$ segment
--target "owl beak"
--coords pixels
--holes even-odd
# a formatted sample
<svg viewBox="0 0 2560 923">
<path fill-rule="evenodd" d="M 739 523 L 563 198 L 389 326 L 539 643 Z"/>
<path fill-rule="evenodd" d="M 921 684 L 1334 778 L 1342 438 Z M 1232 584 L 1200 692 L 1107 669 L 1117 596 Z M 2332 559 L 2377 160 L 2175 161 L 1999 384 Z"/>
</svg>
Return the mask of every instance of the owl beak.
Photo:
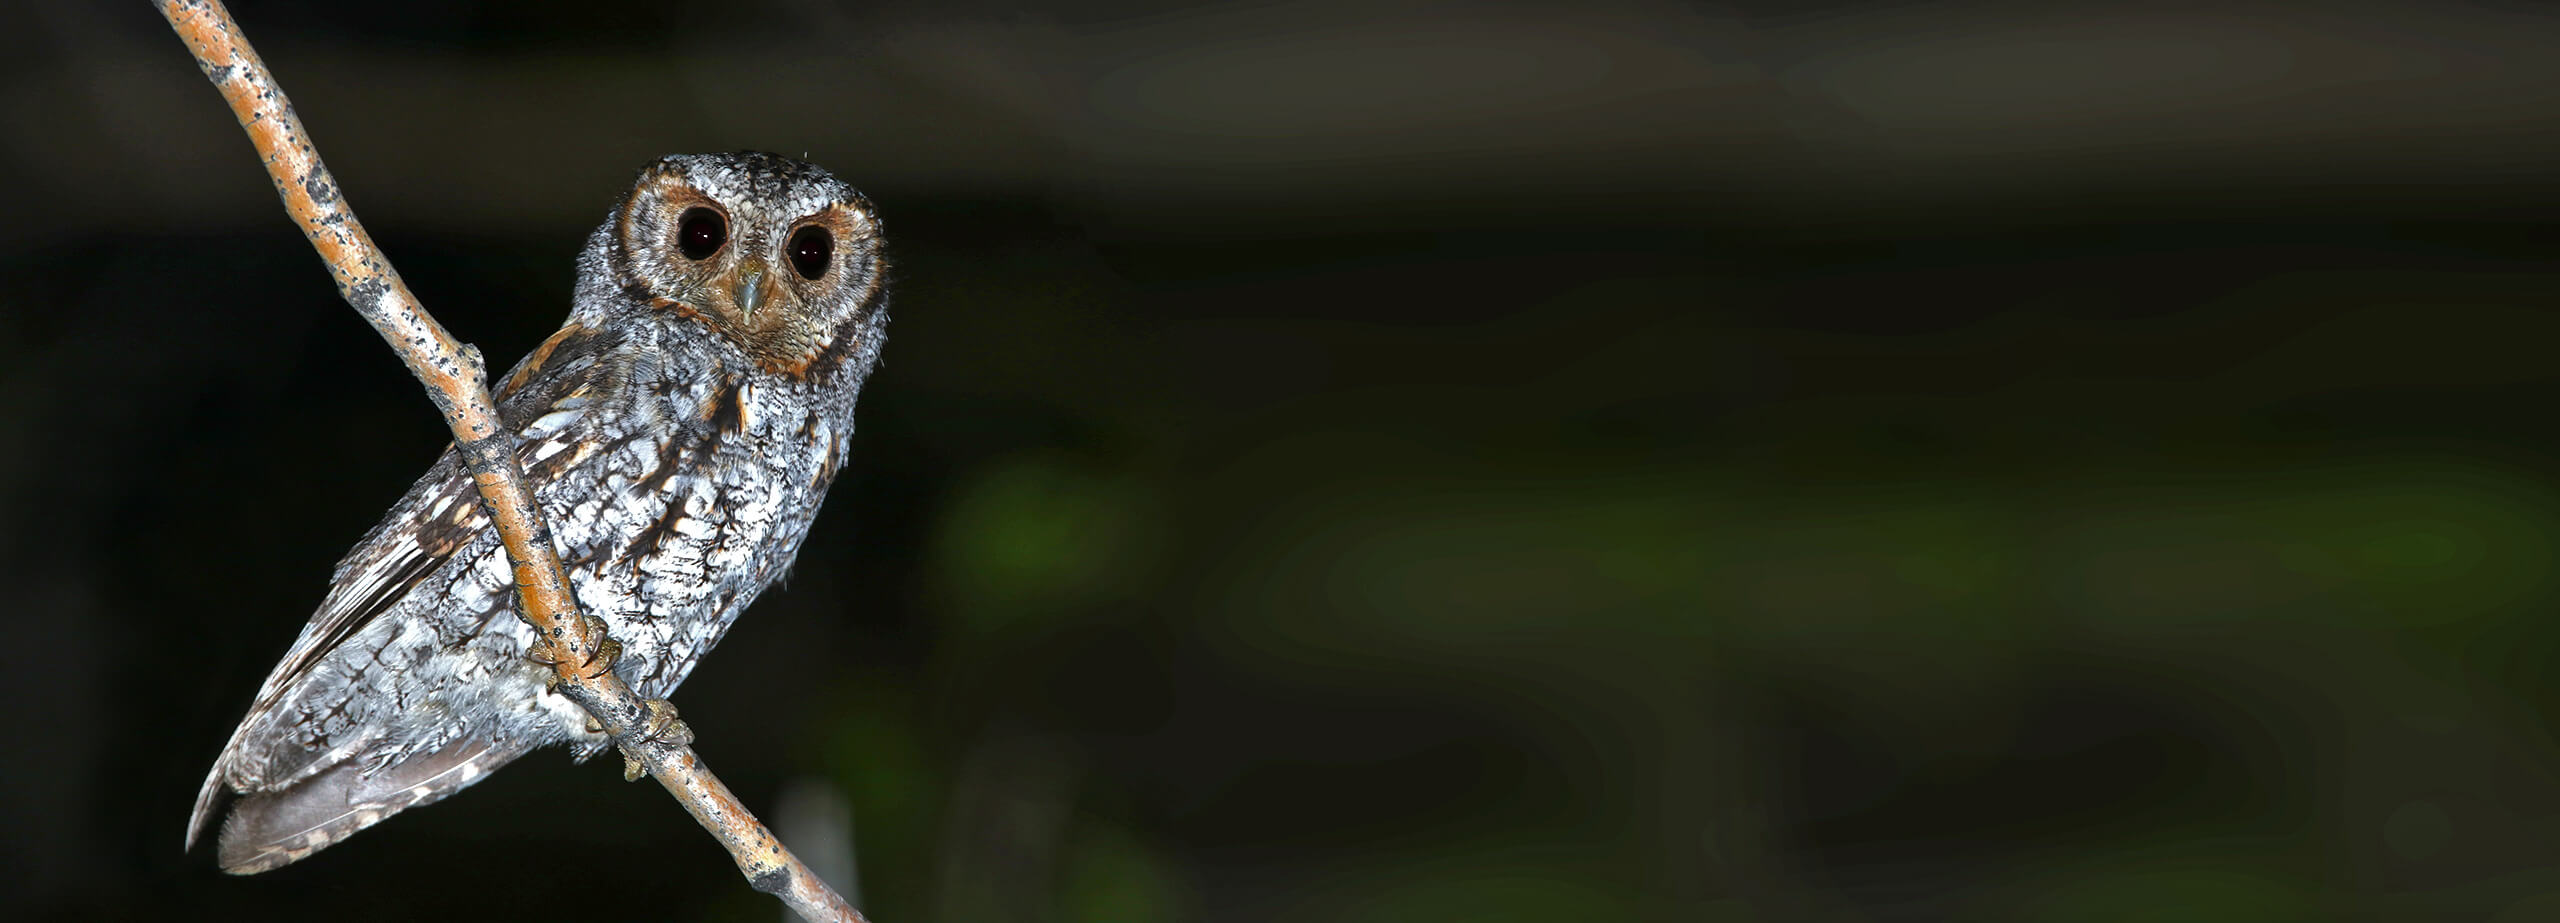
<svg viewBox="0 0 2560 923">
<path fill-rule="evenodd" d="M 732 280 L 732 297 L 742 317 L 753 319 L 759 307 L 768 300 L 768 289 L 765 282 L 770 273 L 763 260 L 750 258 L 735 270 Z"/>
</svg>

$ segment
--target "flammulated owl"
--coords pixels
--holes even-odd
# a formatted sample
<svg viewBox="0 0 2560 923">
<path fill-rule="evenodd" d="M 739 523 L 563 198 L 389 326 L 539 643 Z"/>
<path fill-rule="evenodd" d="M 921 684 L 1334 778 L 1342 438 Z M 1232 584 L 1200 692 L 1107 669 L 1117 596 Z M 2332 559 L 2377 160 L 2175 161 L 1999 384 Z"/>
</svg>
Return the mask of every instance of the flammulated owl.
<svg viewBox="0 0 2560 923">
<path fill-rule="evenodd" d="M 788 569 L 847 451 L 858 391 L 879 357 L 886 317 L 880 225 L 869 200 L 818 167 L 772 154 L 745 153 L 667 157 L 650 166 L 583 248 L 570 318 L 502 380 L 494 398 L 583 610 L 602 619 L 622 650 L 615 667 L 640 696 L 659 699 L 674 690 L 756 596 Z M 264 684 L 205 781 L 188 826 L 192 848 L 226 789 L 239 794 L 220 834 L 219 863 L 242 875 L 292 863 L 402 810 L 445 798 L 536 747 L 569 742 L 581 761 L 608 745 L 571 702 L 544 689 L 549 670 L 527 656 L 533 632 L 515 615 L 512 575 L 472 480 L 449 449 L 338 565 L 326 599 Z"/>
</svg>

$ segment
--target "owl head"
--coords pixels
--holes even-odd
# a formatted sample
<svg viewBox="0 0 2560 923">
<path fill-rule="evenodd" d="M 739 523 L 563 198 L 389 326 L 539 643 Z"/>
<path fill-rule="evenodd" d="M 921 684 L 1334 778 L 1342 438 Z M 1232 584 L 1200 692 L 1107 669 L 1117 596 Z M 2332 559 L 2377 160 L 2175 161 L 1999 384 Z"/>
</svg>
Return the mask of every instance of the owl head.
<svg viewBox="0 0 2560 923">
<path fill-rule="evenodd" d="M 767 152 L 667 156 L 643 170 L 631 191 L 591 241 L 581 265 L 581 306 L 629 305 L 700 325 L 734 345 L 769 372 L 803 379 L 866 373 L 875 357 L 886 312 L 880 229 L 872 204 L 861 193 L 814 165 Z"/>
</svg>

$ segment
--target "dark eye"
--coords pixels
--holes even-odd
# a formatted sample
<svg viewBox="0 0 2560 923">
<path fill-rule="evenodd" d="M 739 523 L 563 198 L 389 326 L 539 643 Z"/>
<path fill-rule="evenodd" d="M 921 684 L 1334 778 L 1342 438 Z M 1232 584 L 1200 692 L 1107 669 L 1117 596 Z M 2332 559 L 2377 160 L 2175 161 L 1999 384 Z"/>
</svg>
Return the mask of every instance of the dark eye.
<svg viewBox="0 0 2560 923">
<path fill-rule="evenodd" d="M 718 250 L 726 239 L 725 223 L 717 212 L 707 208 L 696 207 L 687 211 L 681 216 L 677 235 L 680 249 L 689 259 L 698 260 L 706 259 Z"/>
<path fill-rule="evenodd" d="M 794 233 L 789 243 L 789 256 L 794 267 L 804 279 L 815 280 L 825 275 L 832 253 L 832 237 L 824 227 L 812 225 L 803 227 Z"/>
</svg>

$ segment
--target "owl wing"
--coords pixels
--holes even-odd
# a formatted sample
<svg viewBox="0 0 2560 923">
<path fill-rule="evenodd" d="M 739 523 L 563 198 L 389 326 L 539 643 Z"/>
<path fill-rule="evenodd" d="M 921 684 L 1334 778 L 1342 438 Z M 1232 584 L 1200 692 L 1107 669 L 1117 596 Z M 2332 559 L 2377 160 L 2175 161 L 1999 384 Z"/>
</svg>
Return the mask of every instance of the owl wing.
<svg viewBox="0 0 2560 923">
<path fill-rule="evenodd" d="M 450 447 L 404 497 L 339 563 L 329 593 L 292 647 L 263 684 L 252 707 L 206 779 L 192 813 L 188 835 L 190 849 L 200 835 L 259 718 L 287 700 L 321 662 L 399 602 L 454 555 L 473 544 L 489 523 L 475 485 Z M 517 459 L 525 468 L 529 492 L 549 482 L 583 452 L 566 451 L 590 402 L 590 388 L 613 344 L 601 330 L 572 322 L 549 338 L 512 370 L 495 396 L 502 425 L 518 434 Z M 369 741 L 345 741 L 328 751 L 301 750 L 296 765 L 266 765 L 259 788 L 275 790 L 338 766 Z"/>
</svg>

